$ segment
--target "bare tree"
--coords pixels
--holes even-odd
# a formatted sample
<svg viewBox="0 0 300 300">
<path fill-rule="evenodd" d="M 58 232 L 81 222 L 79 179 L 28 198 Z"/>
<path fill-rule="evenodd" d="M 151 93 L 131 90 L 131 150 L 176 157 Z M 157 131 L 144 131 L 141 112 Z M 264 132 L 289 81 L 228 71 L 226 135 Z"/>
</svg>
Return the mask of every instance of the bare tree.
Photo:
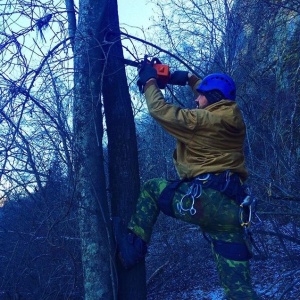
<svg viewBox="0 0 300 300">
<path fill-rule="evenodd" d="M 74 181 L 73 156 L 72 112 L 73 100 L 72 56 L 69 41 L 63 29 L 66 24 L 65 11 L 64 3 L 59 2 L 19 1 L 12 2 L 6 1 L 1 4 L 0 40 L 1 66 L 0 85 L 1 89 L 0 110 L 0 189 L 1 205 L 5 205 L 2 222 L 8 227 L 1 227 L 1 239 L 10 229 L 11 224 L 14 224 L 10 235 L 5 235 L 12 240 L 6 240 L 7 251 L 2 261 L 5 270 L 10 269 L 9 273 L 3 273 L 0 290 L 8 297 L 36 297 L 44 295 L 46 300 L 49 293 L 46 281 L 52 286 L 52 297 L 72 295 L 75 290 L 67 284 L 80 278 L 76 274 L 81 274 L 77 267 L 81 265 L 81 256 L 71 254 L 75 248 L 66 241 L 80 241 L 73 236 L 77 234 L 74 216 L 73 187 Z M 61 175 L 60 179 L 68 188 L 60 189 L 59 182 L 53 183 L 50 191 L 47 187 L 51 176 L 57 173 L 60 164 Z M 62 257 L 69 252 L 69 266 L 65 265 L 64 258 L 59 262 L 67 268 L 58 272 L 59 258 L 53 258 L 58 252 Z M 7 219 L 12 208 L 17 217 L 10 223 Z M 68 267 L 71 272 L 64 288 L 63 278 L 68 272 Z M 52 258 L 52 262 L 47 261 L 49 252 L 56 253 Z M 54 288 L 52 284 L 56 280 L 61 282 Z M 53 171 L 53 160 L 58 162 Z M 76 268 L 72 271 L 72 262 Z M 40 276 L 41 282 L 35 281 Z M 20 269 L 14 268 L 19 264 Z M 15 273 L 22 274 L 21 278 Z"/>
<path fill-rule="evenodd" d="M 53 34 L 52 28 L 56 28 L 64 22 L 53 15 L 60 7 L 36 2 L 35 6 L 24 3 L 16 2 L 12 5 L 1 4 L 5 11 L 2 15 L 1 42 L 1 75 L 0 79 L 1 89 L 1 135 L 0 139 L 1 149 L 1 179 L 2 191 L 1 196 L 5 201 L 11 192 L 25 190 L 29 193 L 35 189 L 41 189 L 47 175 L 53 155 L 57 152 L 66 165 L 66 174 L 72 181 L 72 159 L 70 153 L 72 142 L 70 115 L 72 110 L 71 95 L 72 81 L 70 76 L 70 58 L 66 44 L 67 40 Z M 48 34 L 46 43 L 44 33 L 46 29 Z"/>
<path fill-rule="evenodd" d="M 134 208 L 138 196 L 139 186 L 137 146 L 132 112 L 124 65 L 118 22 L 117 1 L 81 1 L 79 21 L 75 42 L 75 102 L 74 117 L 76 144 L 78 187 L 81 211 L 80 221 L 83 244 L 83 254 L 85 274 L 86 297 L 91 299 L 100 298 L 107 299 L 112 297 L 112 291 L 117 291 L 118 296 L 123 299 L 142 299 L 146 298 L 144 263 L 129 273 L 118 264 L 118 286 L 111 287 L 110 279 L 115 277 L 114 252 L 112 248 L 108 206 L 106 191 L 106 183 L 102 145 L 103 134 L 102 103 L 102 94 L 105 106 L 105 119 L 107 128 L 108 148 L 108 178 L 110 197 L 113 213 L 128 219 Z M 109 261 L 103 260 L 110 253 Z"/>
</svg>

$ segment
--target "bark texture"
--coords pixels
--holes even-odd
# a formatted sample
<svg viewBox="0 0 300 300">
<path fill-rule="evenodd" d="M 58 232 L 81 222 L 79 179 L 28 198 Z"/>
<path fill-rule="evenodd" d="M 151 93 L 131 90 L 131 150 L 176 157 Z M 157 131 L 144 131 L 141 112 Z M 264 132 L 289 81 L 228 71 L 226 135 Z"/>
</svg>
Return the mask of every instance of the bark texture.
<svg viewBox="0 0 300 300">
<path fill-rule="evenodd" d="M 100 42 L 103 38 L 101 24 L 105 16 L 108 1 L 92 0 L 81 0 L 80 5 L 80 11 L 78 27 L 76 34 L 75 45 L 75 92 L 74 115 L 75 151 L 76 187 L 79 209 L 79 220 L 82 248 L 82 260 L 84 277 L 85 299 L 114 299 L 113 281 L 111 279 L 111 258 L 110 254 L 109 213 L 107 201 L 102 143 L 103 127 L 101 98 L 103 62 L 104 58 Z"/>
<path fill-rule="evenodd" d="M 105 36 L 106 43 L 104 48 L 107 60 L 105 66 L 103 92 L 108 140 L 109 174 L 109 188 L 113 215 L 121 216 L 127 222 L 135 209 L 136 202 L 138 197 L 140 181 L 139 180 L 138 157 L 136 135 L 134 120 L 123 59 L 123 55 L 121 41 L 119 33 L 119 25 L 117 5 L 117 0 L 112 0 L 108 8 L 107 19 L 107 32 Z M 145 267 L 143 262 L 138 265 L 132 270 L 126 271 L 119 265 L 117 260 L 118 280 L 118 298 L 123 300 L 142 299 L 146 299 L 146 292 Z"/>
</svg>

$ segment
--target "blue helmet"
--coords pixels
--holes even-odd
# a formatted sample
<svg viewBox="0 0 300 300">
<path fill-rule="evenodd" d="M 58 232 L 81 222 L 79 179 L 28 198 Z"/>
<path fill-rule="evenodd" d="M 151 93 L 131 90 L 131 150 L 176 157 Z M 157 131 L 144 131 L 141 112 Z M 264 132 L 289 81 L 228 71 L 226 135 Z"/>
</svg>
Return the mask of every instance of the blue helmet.
<svg viewBox="0 0 300 300">
<path fill-rule="evenodd" d="M 233 100 L 234 102 L 236 95 L 236 87 L 234 82 L 232 78 L 229 76 L 225 74 L 221 73 L 214 73 L 205 77 L 201 82 L 197 88 L 197 91 L 204 94 L 209 91 L 216 90 L 220 91 L 224 95 L 225 99 Z"/>
</svg>

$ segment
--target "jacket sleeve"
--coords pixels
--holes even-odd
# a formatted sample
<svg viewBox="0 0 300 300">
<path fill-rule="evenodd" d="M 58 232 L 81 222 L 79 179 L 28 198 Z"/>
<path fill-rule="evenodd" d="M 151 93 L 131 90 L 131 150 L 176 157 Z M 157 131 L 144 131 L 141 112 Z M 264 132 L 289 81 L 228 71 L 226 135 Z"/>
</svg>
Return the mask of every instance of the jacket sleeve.
<svg viewBox="0 0 300 300">
<path fill-rule="evenodd" d="M 195 110 L 183 109 L 177 106 L 172 104 L 166 103 L 162 93 L 158 87 L 155 80 L 154 80 L 145 86 L 145 96 L 149 112 L 152 117 L 170 134 L 181 141 L 186 143 L 190 140 L 193 135 L 193 131 L 197 125 L 197 115 Z"/>
<path fill-rule="evenodd" d="M 199 94 L 196 89 L 202 80 L 196 76 L 194 75 L 193 75 L 189 78 L 188 83 L 188 84 L 191 88 L 193 92 L 195 97 L 198 97 L 199 95 Z"/>
</svg>

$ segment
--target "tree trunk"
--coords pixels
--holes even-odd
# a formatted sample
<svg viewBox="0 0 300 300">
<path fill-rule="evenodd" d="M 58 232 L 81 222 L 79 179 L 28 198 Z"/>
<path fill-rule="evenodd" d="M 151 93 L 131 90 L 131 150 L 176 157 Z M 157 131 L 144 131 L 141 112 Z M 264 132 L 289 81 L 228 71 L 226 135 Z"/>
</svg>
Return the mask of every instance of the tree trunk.
<svg viewBox="0 0 300 300">
<path fill-rule="evenodd" d="M 138 160 L 137 144 L 134 120 L 123 59 L 122 47 L 119 32 L 119 25 L 117 5 L 117 0 L 112 0 L 108 8 L 108 27 L 112 32 L 106 35 L 107 46 L 104 49 L 107 57 L 106 64 L 103 91 L 108 140 L 109 174 L 109 189 L 111 198 L 113 215 L 121 216 L 127 222 L 134 210 L 138 196 L 140 183 L 139 179 Z M 117 261 L 118 279 L 118 298 L 123 300 L 142 299 L 146 299 L 146 293 L 145 266 L 142 262 L 132 270 L 126 272 Z"/>
<path fill-rule="evenodd" d="M 102 144 L 103 128 L 101 97 L 103 64 L 103 53 L 99 44 L 103 39 L 101 23 L 105 15 L 108 1 L 94 0 L 81 0 L 78 28 L 76 32 L 74 65 L 75 69 L 74 131 L 75 137 L 75 161 L 76 187 L 79 209 L 79 222 L 82 245 L 82 259 L 84 279 L 85 299 L 93 300 L 98 299 L 114 299 L 113 281 L 111 279 L 111 273 L 110 238 L 109 213 L 106 192 L 106 185 Z"/>
</svg>

